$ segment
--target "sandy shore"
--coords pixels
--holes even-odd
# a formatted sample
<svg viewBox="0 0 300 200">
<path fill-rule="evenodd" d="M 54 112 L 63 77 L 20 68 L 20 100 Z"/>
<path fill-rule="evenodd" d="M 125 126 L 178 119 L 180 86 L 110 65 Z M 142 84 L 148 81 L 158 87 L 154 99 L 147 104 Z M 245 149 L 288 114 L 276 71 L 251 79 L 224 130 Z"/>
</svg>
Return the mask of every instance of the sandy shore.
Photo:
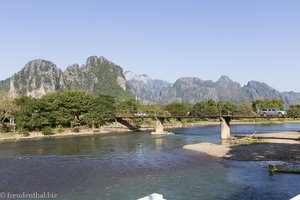
<svg viewBox="0 0 300 200">
<path fill-rule="evenodd" d="M 0 136 L 0 142 L 3 141 L 10 141 L 29 140 L 35 139 L 50 138 L 62 137 L 79 136 L 94 135 L 98 134 L 109 133 L 108 131 L 101 131 L 94 133 L 92 129 L 84 129 L 77 133 L 73 132 L 70 130 L 68 130 L 62 133 L 56 133 L 52 135 L 46 136 L 44 135 L 40 132 L 30 132 L 30 135 L 28 136 L 23 136 L 22 134 L 12 133 L 1 133 Z"/>
<path fill-rule="evenodd" d="M 231 150 L 229 146 L 221 145 L 210 143 L 197 143 L 199 144 L 194 144 L 186 145 L 182 148 L 189 150 L 197 151 L 208 154 L 209 155 L 216 157 L 223 157 Z"/>
<path fill-rule="evenodd" d="M 299 140 L 300 136 L 300 132 L 279 132 L 281 133 L 260 134 L 254 135 L 260 139 L 253 139 L 253 142 L 247 140 L 247 143 L 231 144 L 228 142 L 222 145 L 220 144 L 202 143 L 184 146 L 183 148 L 190 150 L 197 151 L 208 154 L 212 156 L 236 160 L 268 160 L 291 161 L 300 161 L 300 142 Z"/>
<path fill-rule="evenodd" d="M 76 133 L 72 132 L 70 128 L 66 128 L 64 132 L 60 133 L 54 131 L 55 134 L 47 136 L 45 136 L 40 132 L 30 132 L 30 136 L 23 136 L 22 134 L 14 133 L 0 133 L 0 142 L 3 141 L 14 141 L 25 140 L 40 139 L 45 138 L 60 137 L 81 136 L 93 135 L 111 133 L 124 133 L 134 131 L 150 131 L 155 129 L 155 125 L 145 125 L 138 128 L 139 129 L 132 130 L 125 126 L 119 123 L 115 122 L 110 124 L 109 124 L 104 127 L 100 129 L 98 129 L 95 133 L 91 128 L 81 127 L 80 128 L 80 132 Z M 168 124 L 164 124 L 166 130 L 171 129 L 187 127 L 198 126 L 207 126 L 220 124 L 218 122 L 214 122 L 200 121 L 201 122 L 188 123 L 184 124 L 179 122 L 178 123 Z"/>
</svg>

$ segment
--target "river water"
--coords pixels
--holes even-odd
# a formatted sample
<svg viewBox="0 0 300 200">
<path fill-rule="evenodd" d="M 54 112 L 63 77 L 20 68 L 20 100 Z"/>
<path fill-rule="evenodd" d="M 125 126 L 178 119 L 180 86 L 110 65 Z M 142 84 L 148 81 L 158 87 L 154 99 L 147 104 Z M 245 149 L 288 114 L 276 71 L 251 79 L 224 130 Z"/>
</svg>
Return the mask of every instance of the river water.
<svg viewBox="0 0 300 200">
<path fill-rule="evenodd" d="M 250 199 L 287 200 L 300 193 L 300 175 L 290 174 L 281 174 L 269 175 L 267 167 L 272 161 L 255 162 L 249 161 L 232 161 L 219 159 L 195 152 L 181 149 L 183 145 L 201 142 L 208 142 L 220 143 L 219 126 L 209 126 L 205 127 L 196 127 L 172 130 L 178 134 L 167 136 L 153 136 L 148 132 L 112 134 L 63 138 L 51 138 L 39 140 L 0 143 L 0 192 L 5 194 L 40 193 L 47 192 L 57 194 L 57 199 L 83 200 L 87 199 L 114 200 L 134 200 L 155 192 L 163 194 L 166 199 L 171 200 Z M 243 134 L 268 132 L 300 130 L 300 124 L 280 124 L 276 125 L 232 125 L 231 129 L 233 134 Z"/>
</svg>

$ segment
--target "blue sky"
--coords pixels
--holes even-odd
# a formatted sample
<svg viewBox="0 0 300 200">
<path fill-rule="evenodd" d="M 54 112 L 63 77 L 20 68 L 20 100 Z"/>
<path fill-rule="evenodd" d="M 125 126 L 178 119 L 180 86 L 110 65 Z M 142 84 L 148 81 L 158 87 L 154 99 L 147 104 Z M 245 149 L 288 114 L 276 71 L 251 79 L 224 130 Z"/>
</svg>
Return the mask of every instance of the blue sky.
<svg viewBox="0 0 300 200">
<path fill-rule="evenodd" d="M 281 91 L 300 91 L 300 1 L 296 0 L 189 0 L 109 0 L 105 1 L 81 0 L 0 0 L 0 80 L 7 78 L 22 68 L 30 60 L 41 58 L 53 61 L 61 70 L 74 63 L 84 64 L 87 57 L 92 55 L 103 56 L 123 67 L 124 70 L 130 70 L 138 74 L 147 74 L 154 78 L 167 80 L 172 82 L 180 77 L 187 76 L 198 77 L 205 80 L 210 79 L 215 81 L 222 75 L 227 75 L 243 85 L 252 80 L 262 81 Z"/>
</svg>

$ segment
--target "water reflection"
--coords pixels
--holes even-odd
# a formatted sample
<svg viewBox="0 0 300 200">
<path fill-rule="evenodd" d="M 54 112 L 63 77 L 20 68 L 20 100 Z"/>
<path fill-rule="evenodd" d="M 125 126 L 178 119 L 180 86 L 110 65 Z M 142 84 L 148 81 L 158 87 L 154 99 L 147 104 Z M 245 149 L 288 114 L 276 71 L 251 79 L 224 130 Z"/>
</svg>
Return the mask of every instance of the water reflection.
<svg viewBox="0 0 300 200">
<path fill-rule="evenodd" d="M 209 141 L 219 143 L 219 127 L 214 125 L 209 127 L 197 127 L 173 130 L 178 135 L 164 136 L 151 136 L 149 132 L 118 134 L 111 134 L 100 136 L 93 136 L 62 138 L 51 138 L 40 140 L 2 143 L 0 147 L 0 191 L 21 192 L 36 192 L 53 191 L 59 194 L 60 199 L 135 199 L 155 192 L 162 193 L 168 199 L 288 199 L 300 192 L 300 177 L 291 175 L 278 175 L 270 177 L 267 171 L 268 162 L 241 162 L 225 161 L 213 158 L 206 155 L 185 150 L 181 147 L 186 144 Z M 232 126 L 233 133 L 243 134 L 258 130 L 266 130 L 265 126 Z M 279 126 L 270 126 L 270 130 L 277 130 L 300 129 L 300 125 L 283 125 Z"/>
</svg>

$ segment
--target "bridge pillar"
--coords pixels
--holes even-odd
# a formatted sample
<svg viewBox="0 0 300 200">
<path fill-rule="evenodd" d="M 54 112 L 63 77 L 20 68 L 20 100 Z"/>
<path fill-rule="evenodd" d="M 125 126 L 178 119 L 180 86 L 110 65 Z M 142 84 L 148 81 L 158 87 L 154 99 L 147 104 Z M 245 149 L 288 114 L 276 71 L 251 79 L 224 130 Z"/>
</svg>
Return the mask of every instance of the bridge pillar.
<svg viewBox="0 0 300 200">
<path fill-rule="evenodd" d="M 231 121 L 230 117 L 221 117 L 220 120 L 221 124 L 220 122 L 221 130 L 221 138 L 222 140 L 229 139 L 230 137 L 230 119 Z"/>
<path fill-rule="evenodd" d="M 164 134 L 164 125 L 163 127 L 164 118 L 162 118 L 156 117 L 156 127 L 155 132 L 152 132 L 152 134 Z"/>
</svg>

